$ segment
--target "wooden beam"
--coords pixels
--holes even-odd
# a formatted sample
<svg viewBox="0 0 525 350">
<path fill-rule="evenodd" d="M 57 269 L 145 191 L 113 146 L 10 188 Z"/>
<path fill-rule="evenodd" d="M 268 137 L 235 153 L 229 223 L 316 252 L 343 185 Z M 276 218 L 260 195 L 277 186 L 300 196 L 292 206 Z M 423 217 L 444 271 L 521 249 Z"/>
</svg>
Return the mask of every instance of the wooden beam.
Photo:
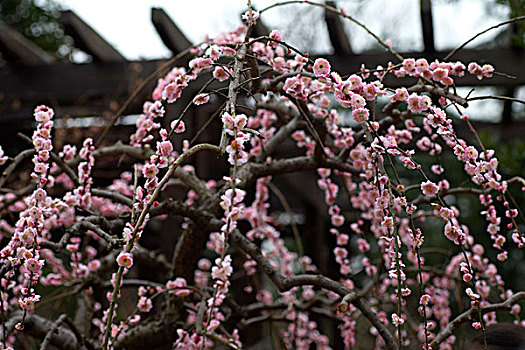
<svg viewBox="0 0 525 350">
<path fill-rule="evenodd" d="M 133 65 L 139 64 L 142 71 L 141 76 L 145 76 L 155 70 L 158 61 L 145 61 L 143 62 L 128 62 L 124 63 L 112 62 L 102 65 L 93 63 L 85 64 L 57 63 L 52 65 L 37 67 L 28 67 L 0 69 L 0 90 L 6 99 L 36 100 L 43 99 L 52 94 L 64 100 L 76 99 L 85 96 L 108 96 L 129 93 L 128 88 L 134 71 Z"/>
<path fill-rule="evenodd" d="M 334 13 L 325 10 L 325 20 L 327 27 L 329 35 L 330 41 L 334 49 L 334 55 L 353 55 L 349 39 L 344 29 L 344 26 L 339 16 Z M 336 4 L 332 1 L 328 1 L 326 5 L 336 8 Z"/>
<path fill-rule="evenodd" d="M 102 65 L 94 63 L 84 64 L 57 63 L 50 65 L 31 67 L 9 67 L 0 68 L 0 121 L 10 119 L 18 109 L 11 106 L 34 106 L 45 103 L 50 103 L 64 106 L 81 105 L 87 101 L 96 106 L 95 102 L 110 98 L 122 102 L 133 90 L 139 81 L 156 70 L 163 61 L 112 62 Z M 525 86 L 525 75 L 522 68 L 525 61 L 525 52 L 519 52 L 509 49 L 498 49 L 478 50 L 466 49 L 458 52 L 454 58 L 467 64 L 473 60 L 481 64 L 496 62 L 495 67 L 497 71 L 514 75 L 517 79 L 512 79 L 496 74 L 493 78 L 480 80 L 469 74 L 455 80 L 458 86 Z M 345 75 L 358 72 L 363 62 L 367 68 L 372 69 L 379 65 L 386 67 L 389 61 L 396 61 L 390 53 L 376 53 L 347 56 L 335 55 L 322 56 L 329 60 L 333 70 Z M 385 86 L 394 87 L 416 83 L 416 78 L 395 78 L 388 75 L 384 81 Z M 425 57 L 431 61 L 445 56 L 447 52 L 437 52 L 433 54 L 425 54 L 416 52 L 400 53 L 405 57 Z M 154 83 L 146 89 L 145 99 L 151 93 Z M 26 117 L 31 119 L 31 113 L 27 113 Z M 310 56 L 315 60 L 318 56 Z"/>
<path fill-rule="evenodd" d="M 432 13 L 431 0 L 420 0 L 420 15 L 422 27 L 423 40 L 424 46 L 424 51 L 427 53 L 435 52 L 434 34 Z"/>
<path fill-rule="evenodd" d="M 107 96 L 121 93 L 126 94 L 134 71 L 141 71 L 141 77 L 146 76 L 155 70 L 165 60 L 150 60 L 152 61 L 116 62 L 100 65 L 91 63 L 83 64 L 56 63 L 48 66 L 28 67 L 8 67 L 0 68 L 0 93 L 4 100 L 9 99 L 33 100 L 44 99 L 51 93 L 57 96 L 67 99 L 83 96 Z M 495 75 L 491 78 L 480 80 L 467 73 L 463 78 L 457 78 L 457 85 L 462 86 L 516 86 L 525 85 L 525 74 L 523 74 L 523 62 L 525 62 L 525 52 L 516 52 L 510 49 L 490 49 L 480 50 L 466 49 L 458 52 L 454 58 L 467 64 L 473 60 L 481 64 L 495 62 L 496 71 L 513 75 L 517 79 L 512 79 L 499 75 Z M 363 54 L 350 56 L 330 55 L 322 55 L 330 61 L 333 70 L 339 72 L 343 75 L 359 72 L 362 63 L 366 63 L 366 68 L 372 69 L 379 65 L 386 67 L 389 61 L 396 61 L 390 53 L 381 53 Z M 405 57 L 425 57 L 430 61 L 444 57 L 447 52 L 437 52 L 431 55 L 416 52 L 400 53 Z M 402 79 L 392 78 L 387 78 L 386 83 L 392 86 L 399 86 Z M 131 68 L 135 66 L 140 66 L 139 70 Z M 319 56 L 310 56 L 314 60 Z"/>
<path fill-rule="evenodd" d="M 0 51 L 5 60 L 10 64 L 28 65 L 30 66 L 35 65 L 50 64 L 56 61 L 55 57 L 48 53 L 2 21 L 0 21 Z"/>
<path fill-rule="evenodd" d="M 185 36 L 182 32 L 162 8 L 151 8 L 151 20 L 156 30 L 164 44 L 171 52 L 175 55 L 181 52 L 191 46 L 193 45 Z"/>
<path fill-rule="evenodd" d="M 73 12 L 68 10 L 63 12 L 59 20 L 64 27 L 66 33 L 74 39 L 74 45 L 92 56 L 95 61 L 102 62 L 122 62 L 126 61 L 125 57 L 79 17 Z"/>
<path fill-rule="evenodd" d="M 143 77 L 155 70 L 165 60 L 150 60 L 152 61 L 116 62 L 100 65 L 91 63 L 83 64 L 56 63 L 48 66 L 28 67 L 8 67 L 0 68 L 0 94 L 4 99 L 40 99 L 52 93 L 67 98 L 74 98 L 83 95 L 98 96 L 111 95 L 121 91 L 126 94 L 133 71 L 141 71 Z M 494 64 L 497 71 L 506 73 L 517 77 L 512 79 L 499 75 L 481 80 L 467 73 L 464 77 L 456 79 L 458 86 L 518 86 L 525 85 L 525 74 L 523 74 L 523 62 L 525 62 L 525 52 L 516 52 L 510 49 L 488 49 L 480 50 L 467 49 L 457 52 L 454 61 L 458 60 L 466 64 L 475 61 L 481 64 L 490 63 Z M 362 63 L 366 63 L 366 68 L 373 69 L 378 65 L 385 67 L 389 61 L 395 62 L 395 58 L 389 53 L 384 52 L 349 56 L 331 55 L 321 55 L 329 60 L 334 71 L 338 71 L 343 75 L 359 72 Z M 400 54 L 405 57 L 412 57 L 416 58 L 425 57 L 430 61 L 444 57 L 447 52 L 437 52 L 431 55 L 415 52 L 409 52 Z M 387 83 L 397 87 L 402 79 L 388 78 Z M 315 60 L 318 56 L 312 54 L 311 58 Z M 132 69 L 135 65 L 139 69 Z"/>
</svg>

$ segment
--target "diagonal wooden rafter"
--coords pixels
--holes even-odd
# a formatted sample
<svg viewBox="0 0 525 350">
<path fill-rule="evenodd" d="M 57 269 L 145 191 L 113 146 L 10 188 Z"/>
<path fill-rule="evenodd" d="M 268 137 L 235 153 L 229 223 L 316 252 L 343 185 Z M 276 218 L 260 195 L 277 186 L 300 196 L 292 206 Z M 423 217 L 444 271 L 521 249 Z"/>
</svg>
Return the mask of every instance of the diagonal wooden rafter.
<svg viewBox="0 0 525 350">
<path fill-rule="evenodd" d="M 0 21 L 0 51 L 5 60 L 10 64 L 27 65 L 29 66 L 54 63 L 57 60 L 51 55 L 38 46 L 27 39 L 21 34 L 6 24 L 2 21 Z"/>
<path fill-rule="evenodd" d="M 122 62 L 127 61 L 125 57 L 77 15 L 73 12 L 68 10 L 63 12 L 60 18 L 60 23 L 64 26 L 65 32 L 73 38 L 75 42 L 75 46 L 92 56 L 95 61 L 102 62 Z"/>
<path fill-rule="evenodd" d="M 168 15 L 162 8 L 151 8 L 151 20 L 156 30 L 164 44 L 171 52 L 175 55 L 183 51 L 192 45 L 192 44 Z"/>
</svg>

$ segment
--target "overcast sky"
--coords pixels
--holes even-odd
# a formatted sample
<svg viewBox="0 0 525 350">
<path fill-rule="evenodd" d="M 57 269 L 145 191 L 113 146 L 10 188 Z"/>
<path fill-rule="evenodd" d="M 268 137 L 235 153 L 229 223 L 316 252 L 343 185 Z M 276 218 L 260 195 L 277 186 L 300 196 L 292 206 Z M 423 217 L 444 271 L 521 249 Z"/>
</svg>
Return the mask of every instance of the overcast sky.
<svg viewBox="0 0 525 350">
<path fill-rule="evenodd" d="M 129 59 L 168 57 L 169 53 L 156 33 L 150 19 L 150 7 L 162 7 L 193 43 L 200 42 L 206 34 L 213 36 L 221 32 L 233 29 L 240 24 L 239 14 L 246 9 L 246 0 L 107 0 L 58 0 L 66 8 L 71 9 Z M 347 0 L 338 2 L 347 12 L 368 25 L 371 29 L 385 39 L 392 39 L 395 46 L 405 49 L 422 49 L 419 16 L 419 0 Z M 439 49 L 453 47 L 480 31 L 498 22 L 506 17 L 506 9 L 501 6 L 492 6 L 495 0 L 433 0 L 433 7 L 436 47 Z M 285 32 L 297 31 L 310 18 L 322 16 L 320 9 L 305 5 L 291 5 L 267 11 L 262 18 L 270 29 L 278 28 Z M 373 40 L 360 29 L 347 23 L 354 51 L 360 51 L 370 45 Z M 326 28 L 321 28 L 315 40 L 320 51 L 330 50 Z M 275 2 L 270 0 L 252 0 L 256 8 L 261 9 Z M 494 31 L 478 42 L 492 38 L 497 33 Z M 305 10 L 310 11 L 312 17 L 302 17 Z"/>
</svg>

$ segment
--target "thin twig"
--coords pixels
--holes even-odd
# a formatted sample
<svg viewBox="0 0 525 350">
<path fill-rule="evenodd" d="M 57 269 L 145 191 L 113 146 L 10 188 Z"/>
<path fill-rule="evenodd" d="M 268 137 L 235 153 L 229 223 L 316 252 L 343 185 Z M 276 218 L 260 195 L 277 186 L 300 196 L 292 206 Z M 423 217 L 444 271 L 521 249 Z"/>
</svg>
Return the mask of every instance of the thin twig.
<svg viewBox="0 0 525 350">
<path fill-rule="evenodd" d="M 41 344 L 40 350 L 47 350 L 47 349 L 54 334 L 57 332 L 60 325 L 67 316 L 66 314 L 61 314 L 57 319 L 50 328 Z"/>
<path fill-rule="evenodd" d="M 294 4 L 303 4 L 320 7 L 339 16 L 347 19 L 351 21 L 366 31 L 370 35 L 382 46 L 393 55 L 401 61 L 405 60 L 400 54 L 396 52 L 380 38 L 367 27 L 363 24 L 351 16 L 343 12 L 343 11 L 322 3 L 317 3 L 306 0 L 292 0 L 273 4 L 265 8 L 260 11 L 261 15 L 264 12 L 276 7 L 285 5 Z"/>
<path fill-rule="evenodd" d="M 304 250 L 301 237 L 295 221 L 293 217 L 293 213 L 283 193 L 279 189 L 278 187 L 269 181 L 268 186 L 272 191 L 278 198 L 281 204 L 285 210 L 289 217 L 290 223 L 295 239 L 297 246 L 298 254 L 301 258 L 304 254 Z"/>
<path fill-rule="evenodd" d="M 23 151 L 16 156 L 10 164 L 4 171 L 2 174 L 2 178 L 0 180 L 0 187 L 4 187 L 5 183 L 11 174 L 22 161 L 29 157 L 30 157 L 35 154 L 35 150 L 33 149 L 30 149 Z"/>
<path fill-rule="evenodd" d="M 520 20 L 524 20 L 525 16 L 521 16 L 519 17 L 513 18 L 490 27 L 478 33 L 454 49 L 448 54 L 444 57 L 443 61 L 446 61 L 450 59 L 453 55 L 478 37 L 486 33 L 491 30 L 507 24 L 510 24 Z"/>
<path fill-rule="evenodd" d="M 146 204 L 134 226 L 130 239 L 126 247 L 125 251 L 129 253 L 133 247 L 135 239 L 139 229 L 143 224 L 150 210 L 157 198 L 160 194 L 164 186 L 172 176 L 176 168 L 197 152 L 204 150 L 208 150 L 220 155 L 221 149 L 215 145 L 207 144 L 200 144 L 191 148 L 179 156 L 172 164 L 169 169 L 160 181 Z M 109 338 L 111 331 L 111 326 L 113 319 L 113 314 L 118 296 L 119 292 L 120 284 L 124 270 L 123 266 L 119 266 L 115 280 L 115 285 L 110 303 L 103 344 L 103 350 L 107 349 L 109 345 Z"/>
<path fill-rule="evenodd" d="M 488 99 L 495 99 L 497 100 L 510 101 L 525 104 L 525 100 L 517 99 L 519 98 L 514 98 L 506 96 L 492 95 L 487 95 L 485 96 L 478 96 L 472 97 L 467 99 L 467 101 L 481 100 Z"/>
<path fill-rule="evenodd" d="M 114 125 L 118 119 L 135 99 L 144 88 L 159 75 L 180 59 L 187 55 L 193 47 L 189 47 L 167 61 L 154 72 L 147 77 L 133 92 L 128 98 L 117 112 L 112 118 L 109 123 L 104 130 L 97 139 L 95 143 L 95 147 L 99 147 L 107 136 Z"/>
</svg>

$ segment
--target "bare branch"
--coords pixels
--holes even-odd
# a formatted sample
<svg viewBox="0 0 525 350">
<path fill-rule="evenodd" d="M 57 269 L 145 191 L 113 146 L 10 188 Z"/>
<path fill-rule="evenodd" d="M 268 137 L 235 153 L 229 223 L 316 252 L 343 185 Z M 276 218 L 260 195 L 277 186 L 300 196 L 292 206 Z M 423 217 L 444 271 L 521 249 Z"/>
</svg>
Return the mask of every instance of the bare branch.
<svg viewBox="0 0 525 350">
<path fill-rule="evenodd" d="M 50 337 L 49 344 L 65 350 L 72 350 L 93 349 L 97 348 L 94 343 L 88 342 L 87 341 L 84 347 L 77 339 L 76 333 L 63 327 L 57 326 L 55 331 Z M 48 333 L 54 326 L 53 322 L 41 316 L 34 314 L 27 314 L 24 323 L 24 333 L 32 336 L 38 339 L 44 339 Z M 6 328 L 10 331 L 14 330 L 14 326 L 22 320 L 23 314 L 20 310 L 11 314 L 8 321 L 6 324 Z"/>
<path fill-rule="evenodd" d="M 0 180 L 0 188 L 4 186 L 7 180 L 11 174 L 21 162 L 35 154 L 35 150 L 34 149 L 31 149 L 23 151 L 22 152 L 18 154 L 4 171 Z"/>
</svg>

